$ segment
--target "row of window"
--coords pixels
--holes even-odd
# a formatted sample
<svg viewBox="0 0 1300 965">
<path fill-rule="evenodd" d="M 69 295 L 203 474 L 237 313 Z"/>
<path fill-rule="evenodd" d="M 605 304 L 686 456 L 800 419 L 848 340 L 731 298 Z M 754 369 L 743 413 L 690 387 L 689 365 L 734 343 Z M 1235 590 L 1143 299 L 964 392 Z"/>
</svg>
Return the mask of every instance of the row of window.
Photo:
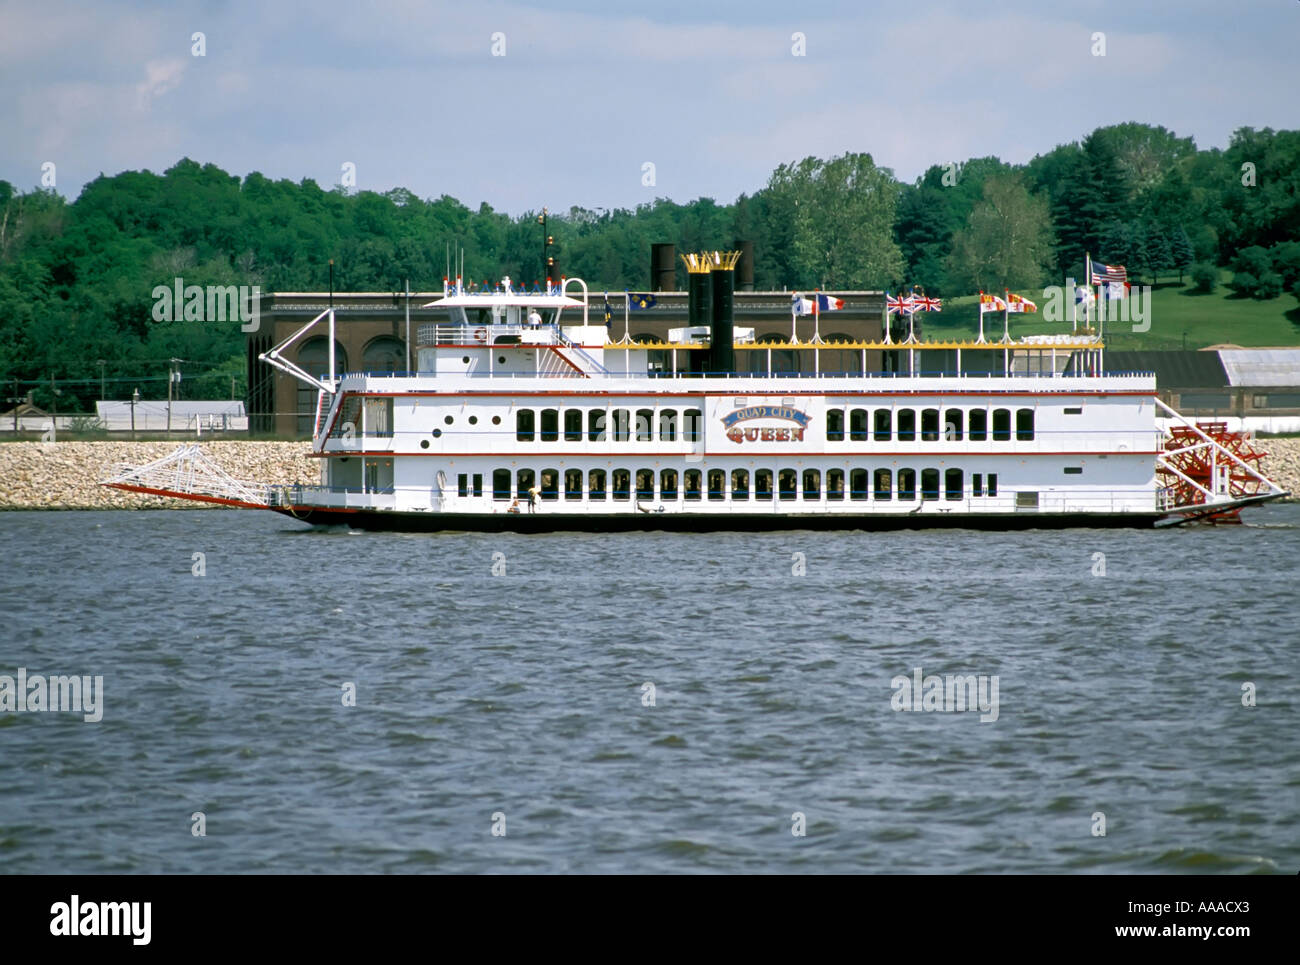
<svg viewBox="0 0 1300 965">
<path fill-rule="evenodd" d="M 515 473 L 503 468 L 492 472 L 492 496 L 500 501 L 527 497 L 534 488 L 542 500 L 606 500 L 652 499 L 719 500 L 822 500 L 917 500 L 959 500 L 966 496 L 997 496 L 997 474 L 972 473 L 969 495 L 965 490 L 964 471 L 958 468 L 917 470 L 906 468 L 897 470 L 864 468 L 819 470 L 767 469 L 748 470 L 698 469 L 655 471 L 650 468 L 601 470 L 518 469 Z M 458 475 L 458 495 L 482 496 L 482 475 Z"/>
<path fill-rule="evenodd" d="M 654 409 L 595 409 L 585 410 L 572 408 L 561 411 L 557 409 L 520 409 L 516 411 L 516 437 L 518 441 L 533 441 L 538 438 L 543 442 L 558 441 L 562 431 L 565 442 L 590 441 L 653 441 L 656 437 L 662 442 L 689 441 L 698 441 L 703 413 L 700 409 L 690 408 L 681 413 L 682 421 L 679 429 L 679 415 L 676 409 L 660 409 L 657 414 Z M 586 414 L 584 431 L 584 410 Z"/>
<path fill-rule="evenodd" d="M 1010 441 L 1013 431 L 1018 442 L 1034 440 L 1034 409 L 948 409 L 930 408 L 916 409 L 854 408 L 827 410 L 825 436 L 827 441 L 909 441 L 962 441 L 964 436 L 971 441 Z M 702 410 L 685 409 L 680 430 L 676 409 L 638 409 L 586 410 L 585 429 L 582 409 L 516 410 L 516 437 L 518 441 L 567 441 L 615 441 L 662 442 L 697 441 Z"/>
<path fill-rule="evenodd" d="M 915 441 L 918 437 L 918 411 L 913 409 L 868 408 L 828 409 L 826 419 L 826 441 L 843 441 L 847 437 L 852 441 L 891 441 L 895 435 L 899 442 Z M 962 441 L 964 432 L 970 441 L 985 442 L 991 434 L 994 441 L 1009 441 L 1012 437 L 1013 411 L 1004 407 L 990 410 L 950 408 L 943 412 L 938 408 L 923 408 L 919 414 L 919 436 L 922 441 Z M 1019 441 L 1033 441 L 1035 411 L 1031 408 L 1021 408 L 1014 412 L 1015 438 Z"/>
</svg>

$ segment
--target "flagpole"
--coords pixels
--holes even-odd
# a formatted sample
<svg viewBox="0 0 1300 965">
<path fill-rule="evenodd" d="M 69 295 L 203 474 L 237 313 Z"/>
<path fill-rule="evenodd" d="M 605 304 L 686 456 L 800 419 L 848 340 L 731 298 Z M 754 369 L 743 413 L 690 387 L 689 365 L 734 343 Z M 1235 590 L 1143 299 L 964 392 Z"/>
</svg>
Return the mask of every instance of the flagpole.
<svg viewBox="0 0 1300 965">
<path fill-rule="evenodd" d="M 799 296 L 796 292 L 792 302 L 792 319 L 791 344 L 797 344 L 796 325 L 798 302 Z"/>
<path fill-rule="evenodd" d="M 883 344 L 892 344 L 889 319 L 888 292 L 884 291 L 883 314 L 882 322 L 883 326 Z"/>
<path fill-rule="evenodd" d="M 985 343 L 983 316 L 984 318 L 983 297 L 984 292 L 980 289 L 977 305 L 979 324 L 979 334 L 977 339 L 977 343 Z"/>
<path fill-rule="evenodd" d="M 1004 334 L 1001 342 L 1006 343 L 1011 341 L 1009 337 L 1009 289 L 1004 289 Z"/>
<path fill-rule="evenodd" d="M 625 332 L 623 337 L 620 341 L 620 344 L 631 344 L 630 333 L 630 292 L 625 291 Z"/>
<path fill-rule="evenodd" d="M 815 290 L 813 303 L 814 305 L 814 341 L 819 340 L 819 314 L 820 296 Z"/>
</svg>

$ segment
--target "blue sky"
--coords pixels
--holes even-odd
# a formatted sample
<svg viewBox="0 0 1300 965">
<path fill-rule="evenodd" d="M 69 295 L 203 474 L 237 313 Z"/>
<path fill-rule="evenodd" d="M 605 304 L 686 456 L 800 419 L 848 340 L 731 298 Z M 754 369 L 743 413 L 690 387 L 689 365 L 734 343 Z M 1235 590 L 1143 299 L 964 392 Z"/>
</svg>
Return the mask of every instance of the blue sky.
<svg viewBox="0 0 1300 965">
<path fill-rule="evenodd" d="M 1237 126 L 1300 128 L 1300 3 L 1290 0 L 1152 2 L 980 3 L 657 2 L 427 3 L 411 0 L 294 4 L 29 1 L 0 3 L 0 177 L 26 190 L 40 183 L 42 163 L 54 162 L 59 192 L 72 197 L 96 174 L 146 168 L 160 173 L 184 155 L 242 174 L 337 184 L 350 161 L 360 189 L 408 188 L 423 197 L 449 194 L 476 208 L 481 201 L 515 214 L 542 206 L 627 207 L 663 196 L 683 201 L 706 195 L 725 203 L 762 186 L 777 163 L 862 150 L 909 181 L 930 165 L 990 154 L 1018 163 L 1102 125 L 1130 120 L 1161 124 L 1205 147 L 1223 145 Z M 206 56 L 191 55 L 195 31 L 205 34 Z M 504 34 L 505 56 L 492 56 L 494 33 Z M 805 35 L 805 56 L 792 54 L 795 32 Z M 1105 57 L 1092 53 L 1097 32 L 1105 34 Z M 655 184 L 643 184 L 644 163 L 654 163 Z"/>
</svg>

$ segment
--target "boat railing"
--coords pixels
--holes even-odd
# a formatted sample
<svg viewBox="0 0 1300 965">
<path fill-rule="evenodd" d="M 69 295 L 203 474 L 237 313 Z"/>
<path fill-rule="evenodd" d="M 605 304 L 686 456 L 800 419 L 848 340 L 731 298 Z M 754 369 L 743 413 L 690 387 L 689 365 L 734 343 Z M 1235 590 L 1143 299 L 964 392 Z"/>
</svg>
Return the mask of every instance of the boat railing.
<svg viewBox="0 0 1300 965">
<path fill-rule="evenodd" d="M 894 371 L 863 372 L 856 370 L 845 370 L 813 372 L 718 371 L 688 372 L 646 371 L 642 369 L 611 369 L 598 363 L 578 345 L 574 348 L 593 366 L 592 376 L 606 378 L 698 379 L 703 378 L 736 380 L 749 379 L 779 379 L 815 380 L 855 378 L 878 379 L 914 379 L 918 378 L 948 380 L 987 379 L 1091 379 L 1096 378 L 1138 380 L 1147 380 L 1156 377 L 1154 372 L 1123 371 L 1094 373 L 1058 373 L 1054 376 L 1047 372 L 982 372 L 967 371 L 960 373 L 942 370 L 918 370 L 911 373 Z M 361 378 L 384 378 L 435 377 L 432 371 L 363 371 L 346 372 L 338 379 Z M 494 371 L 471 371 L 456 373 L 456 377 L 476 379 L 529 379 L 539 377 L 536 372 Z"/>
</svg>

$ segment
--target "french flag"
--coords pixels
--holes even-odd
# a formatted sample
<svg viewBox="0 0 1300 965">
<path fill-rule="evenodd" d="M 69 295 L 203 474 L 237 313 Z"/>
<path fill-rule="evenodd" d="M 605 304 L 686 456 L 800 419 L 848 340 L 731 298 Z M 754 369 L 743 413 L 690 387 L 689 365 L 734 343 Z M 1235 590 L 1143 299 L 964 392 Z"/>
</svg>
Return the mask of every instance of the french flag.
<svg viewBox="0 0 1300 965">
<path fill-rule="evenodd" d="M 844 308 L 844 300 L 823 294 L 817 294 L 817 302 L 818 312 L 839 310 Z"/>
</svg>

